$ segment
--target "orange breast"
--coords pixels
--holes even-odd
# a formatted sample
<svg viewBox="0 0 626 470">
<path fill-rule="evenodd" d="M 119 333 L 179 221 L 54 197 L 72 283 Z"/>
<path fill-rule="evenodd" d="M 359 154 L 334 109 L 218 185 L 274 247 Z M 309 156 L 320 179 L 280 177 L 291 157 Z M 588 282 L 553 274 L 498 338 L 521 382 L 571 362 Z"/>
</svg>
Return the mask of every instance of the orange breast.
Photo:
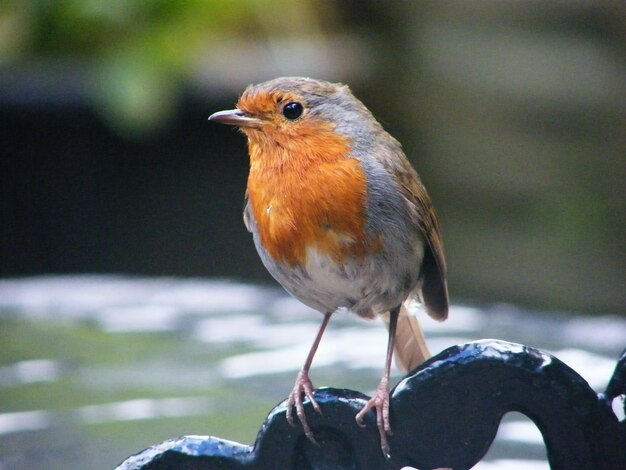
<svg viewBox="0 0 626 470">
<path fill-rule="evenodd" d="M 248 183 L 248 189 L 251 207 L 263 246 L 275 260 L 292 265 L 306 265 L 307 248 L 315 248 L 319 254 L 326 254 L 339 263 L 349 257 L 362 257 L 373 244 L 367 240 L 365 226 L 366 221 L 365 206 L 367 192 L 365 175 L 359 161 L 347 157 L 350 148 L 346 139 L 324 129 L 317 129 L 302 140 L 292 140 L 277 146 L 274 141 L 250 138 L 249 144 L 251 167 Z"/>
</svg>

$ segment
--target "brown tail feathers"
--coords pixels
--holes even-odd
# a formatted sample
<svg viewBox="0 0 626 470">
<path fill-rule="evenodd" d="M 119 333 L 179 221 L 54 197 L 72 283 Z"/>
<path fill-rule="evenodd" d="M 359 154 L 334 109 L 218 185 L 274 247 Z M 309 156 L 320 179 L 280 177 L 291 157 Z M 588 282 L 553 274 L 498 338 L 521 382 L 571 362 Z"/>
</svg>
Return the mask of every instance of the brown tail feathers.
<svg viewBox="0 0 626 470">
<path fill-rule="evenodd" d="M 394 345 L 394 352 L 396 365 L 403 371 L 410 371 L 428 359 L 431 355 L 426 344 L 424 335 L 416 317 L 409 312 L 405 304 L 402 304 L 399 315 L 398 320 Z M 389 313 L 382 316 L 386 326 L 389 328 Z"/>
</svg>

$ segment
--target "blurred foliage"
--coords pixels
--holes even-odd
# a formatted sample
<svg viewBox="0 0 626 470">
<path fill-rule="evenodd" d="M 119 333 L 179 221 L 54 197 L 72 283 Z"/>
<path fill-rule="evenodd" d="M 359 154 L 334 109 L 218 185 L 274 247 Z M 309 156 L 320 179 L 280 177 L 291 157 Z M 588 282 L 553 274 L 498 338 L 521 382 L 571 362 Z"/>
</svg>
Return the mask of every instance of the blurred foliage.
<svg viewBox="0 0 626 470">
<path fill-rule="evenodd" d="M 292 2 L 281 0 L 110 0 L 4 0 L 0 5 L 0 66 L 10 66 L 20 62 L 50 61 L 85 67 L 88 75 L 86 97 L 118 131 L 138 135 L 156 129 L 170 117 L 176 108 L 185 79 L 192 75 L 203 52 L 234 37 L 248 39 L 261 36 L 272 27 L 272 18 L 278 10 L 281 14 L 281 28 L 276 32 L 287 34 L 302 32 L 304 28 L 315 27 L 316 21 L 303 21 L 307 18 L 316 18 L 312 1 Z"/>
</svg>

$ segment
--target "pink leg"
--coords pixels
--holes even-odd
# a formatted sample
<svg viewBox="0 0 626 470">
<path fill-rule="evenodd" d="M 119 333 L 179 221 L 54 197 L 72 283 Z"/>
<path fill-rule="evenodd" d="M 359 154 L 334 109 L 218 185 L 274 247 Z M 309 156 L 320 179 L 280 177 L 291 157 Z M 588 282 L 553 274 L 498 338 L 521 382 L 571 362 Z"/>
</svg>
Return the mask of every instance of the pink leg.
<svg viewBox="0 0 626 470">
<path fill-rule="evenodd" d="M 393 354 L 395 335 L 400 306 L 390 311 L 390 319 L 388 343 L 384 373 L 374 395 L 356 416 L 356 420 L 359 425 L 363 427 L 363 418 L 372 408 L 376 408 L 377 424 L 379 432 L 381 444 L 381 450 L 387 458 L 390 454 L 390 449 L 388 443 L 387 436 L 392 434 L 390 423 L 389 410 L 389 383 L 391 362 Z"/>
<path fill-rule="evenodd" d="M 295 407 L 297 416 L 302 425 L 305 434 L 312 443 L 317 443 L 307 421 L 304 409 L 303 400 L 303 395 L 308 398 L 316 412 L 321 414 L 321 410 L 313 395 L 313 386 L 308 375 L 312 362 L 324 332 L 333 313 L 325 313 L 323 321 L 318 332 L 304 364 L 297 376 L 294 387 L 288 398 L 286 416 L 289 423 L 295 427 L 295 423 L 293 415 L 293 408 Z"/>
</svg>

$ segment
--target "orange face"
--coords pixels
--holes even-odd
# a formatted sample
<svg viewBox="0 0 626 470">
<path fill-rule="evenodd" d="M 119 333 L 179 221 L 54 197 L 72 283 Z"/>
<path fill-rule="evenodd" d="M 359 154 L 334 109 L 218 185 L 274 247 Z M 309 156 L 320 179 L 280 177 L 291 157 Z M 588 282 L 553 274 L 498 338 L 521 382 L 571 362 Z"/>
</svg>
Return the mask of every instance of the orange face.
<svg viewBox="0 0 626 470">
<path fill-rule="evenodd" d="M 250 170 L 248 185 L 250 203 L 262 244 L 275 260 L 292 265 L 306 265 L 308 251 L 313 248 L 319 254 L 327 255 L 338 263 L 349 257 L 361 257 L 373 243 L 366 239 L 366 223 L 365 204 L 367 193 L 365 175 L 359 161 L 351 157 L 351 145 L 348 138 L 336 132 L 333 123 L 309 112 L 308 104 L 296 93 L 250 89 L 243 94 L 236 108 L 246 115 L 255 119 L 254 125 L 242 126 L 243 133 L 247 134 L 250 158 Z M 294 103 L 302 104 L 302 114 L 294 119 L 287 118 L 283 107 Z"/>
<path fill-rule="evenodd" d="M 252 116 L 258 120 L 258 125 L 240 127 L 248 138 L 252 165 L 267 164 L 277 169 L 283 165 L 293 165 L 301 168 L 324 161 L 333 161 L 347 157 L 351 149 L 348 140 L 334 131 L 334 125 L 330 122 L 322 120 L 319 116 L 310 116 L 307 104 L 303 98 L 292 92 L 281 92 L 252 89 L 244 92 L 236 107 L 248 116 Z M 294 119 L 289 119 L 283 114 L 285 106 L 297 104 L 302 107 L 302 114 Z M 264 156 L 263 161 L 257 161 L 255 154 L 260 151 Z"/>
</svg>

